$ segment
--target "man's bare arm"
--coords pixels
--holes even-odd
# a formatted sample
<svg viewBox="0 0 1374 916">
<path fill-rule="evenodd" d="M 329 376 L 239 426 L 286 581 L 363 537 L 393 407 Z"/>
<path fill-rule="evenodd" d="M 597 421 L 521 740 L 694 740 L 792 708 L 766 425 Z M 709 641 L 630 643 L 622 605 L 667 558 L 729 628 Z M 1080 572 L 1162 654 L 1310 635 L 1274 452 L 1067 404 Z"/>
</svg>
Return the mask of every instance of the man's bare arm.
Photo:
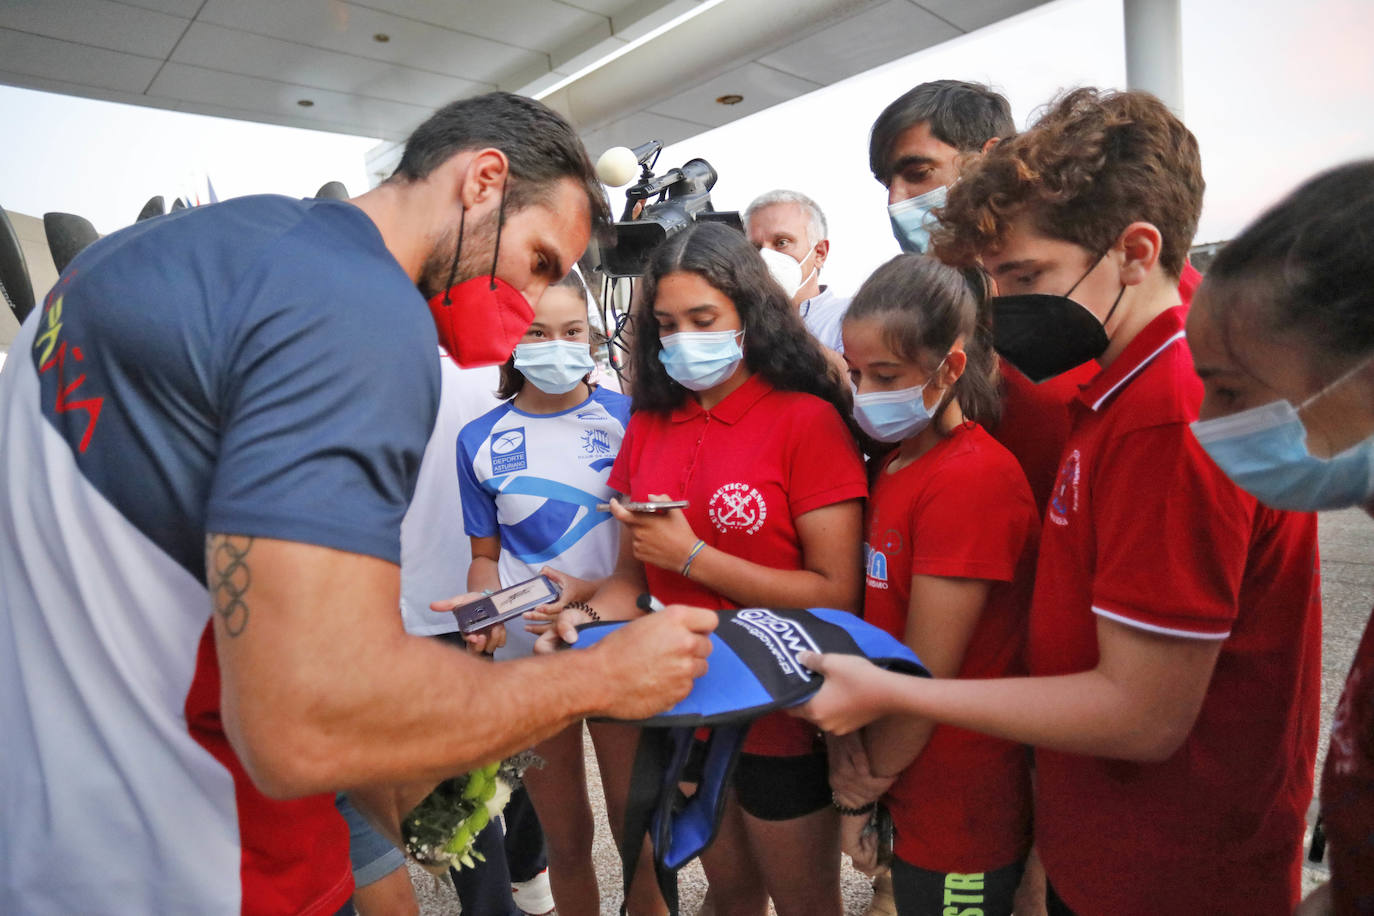
<svg viewBox="0 0 1374 916">
<path fill-rule="evenodd" d="M 625 628 L 592 649 L 493 665 L 435 641 L 406 635 L 399 618 L 399 568 L 377 558 L 287 541 L 212 533 L 207 539 L 207 580 L 214 607 L 214 629 L 222 682 L 222 715 L 227 735 L 256 785 L 272 797 L 289 797 L 383 783 L 438 781 L 525 748 L 584 716 L 605 714 L 626 718 L 644 717 L 681 699 L 704 668 L 715 613 L 678 607 Z"/>
</svg>

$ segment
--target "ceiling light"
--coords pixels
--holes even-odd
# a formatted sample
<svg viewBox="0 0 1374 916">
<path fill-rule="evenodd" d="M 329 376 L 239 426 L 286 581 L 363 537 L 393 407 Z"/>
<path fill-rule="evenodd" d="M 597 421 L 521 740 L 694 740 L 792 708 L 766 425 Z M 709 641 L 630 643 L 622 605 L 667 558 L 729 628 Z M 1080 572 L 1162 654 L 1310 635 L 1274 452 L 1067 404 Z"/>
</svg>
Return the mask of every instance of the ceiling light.
<svg viewBox="0 0 1374 916">
<path fill-rule="evenodd" d="M 725 2 L 725 0 L 701 0 L 695 6 L 680 15 L 617 49 L 533 95 L 536 100 L 542 100 L 635 49 Z"/>
<path fill-rule="evenodd" d="M 743 101 L 744 97 L 740 94 L 730 93 L 719 96 L 715 99 L 716 103 L 723 105 L 730 106 L 738 104 Z"/>
<path fill-rule="evenodd" d="M 296 104 L 301 107 L 306 108 L 312 107 L 315 103 L 309 99 L 299 99 Z"/>
<path fill-rule="evenodd" d="M 390 41 L 390 36 L 385 33 L 375 33 L 372 37 L 375 42 L 380 43 L 386 43 Z"/>
</svg>

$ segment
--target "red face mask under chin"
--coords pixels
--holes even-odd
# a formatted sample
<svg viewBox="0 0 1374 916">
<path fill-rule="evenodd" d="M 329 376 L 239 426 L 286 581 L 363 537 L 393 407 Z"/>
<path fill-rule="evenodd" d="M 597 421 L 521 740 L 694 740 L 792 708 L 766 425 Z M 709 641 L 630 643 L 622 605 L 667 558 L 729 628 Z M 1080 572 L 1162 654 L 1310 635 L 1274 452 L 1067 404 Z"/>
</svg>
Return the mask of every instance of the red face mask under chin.
<svg viewBox="0 0 1374 916">
<path fill-rule="evenodd" d="M 504 363 L 533 321 L 534 311 L 523 295 L 495 275 L 501 232 L 504 221 L 504 190 L 498 214 L 497 236 L 490 276 L 474 277 L 454 285 L 452 281 L 457 269 L 461 252 L 465 212 L 461 218 L 457 249 L 446 290 L 430 299 L 428 303 L 440 342 L 458 365 L 467 368 Z"/>
</svg>

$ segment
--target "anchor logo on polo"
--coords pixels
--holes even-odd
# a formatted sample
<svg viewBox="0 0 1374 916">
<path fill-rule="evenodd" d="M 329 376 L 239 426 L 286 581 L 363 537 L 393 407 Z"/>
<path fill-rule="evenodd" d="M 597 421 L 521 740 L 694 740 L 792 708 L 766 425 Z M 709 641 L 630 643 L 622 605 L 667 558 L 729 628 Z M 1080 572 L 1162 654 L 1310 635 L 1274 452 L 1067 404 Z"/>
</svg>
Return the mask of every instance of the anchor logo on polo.
<svg viewBox="0 0 1374 916">
<path fill-rule="evenodd" d="M 708 504 L 708 516 L 720 532 L 741 531 L 753 535 L 762 527 L 767 515 L 766 503 L 761 493 L 749 484 L 735 482 L 722 485 L 711 497 Z"/>
<path fill-rule="evenodd" d="M 1079 505 L 1079 489 L 1081 470 L 1081 455 L 1079 450 L 1075 449 L 1066 456 L 1050 499 L 1048 516 L 1052 523 L 1062 526 L 1068 525 L 1070 513 L 1077 513 Z"/>
</svg>

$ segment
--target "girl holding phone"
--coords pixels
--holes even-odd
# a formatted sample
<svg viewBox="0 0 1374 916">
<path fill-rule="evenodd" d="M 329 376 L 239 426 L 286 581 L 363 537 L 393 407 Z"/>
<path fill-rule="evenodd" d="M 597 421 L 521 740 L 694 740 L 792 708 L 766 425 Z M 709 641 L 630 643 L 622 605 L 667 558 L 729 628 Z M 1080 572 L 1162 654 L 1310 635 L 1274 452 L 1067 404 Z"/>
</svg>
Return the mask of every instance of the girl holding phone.
<svg viewBox="0 0 1374 916">
<path fill-rule="evenodd" d="M 634 413 L 608 484 L 632 500 L 687 499 L 688 507 L 660 513 L 633 513 L 611 506 L 624 528 L 616 570 L 589 604 L 602 619 L 636 616 L 635 596 L 647 590 L 665 603 L 682 603 L 724 610 L 748 606 L 859 609 L 862 507 L 866 489 L 862 459 L 846 421 L 849 400 L 761 258 L 743 234 L 723 224 L 700 223 L 674 236 L 654 251 L 635 310 Z M 838 821 L 831 798 L 823 743 L 816 729 L 781 713 L 758 719 L 746 739 L 717 838 L 702 856 L 716 916 L 762 915 L 771 896 L 779 916 L 840 913 Z M 558 621 L 558 636 L 575 640 L 571 625 L 589 617 L 572 610 Z"/>
</svg>

